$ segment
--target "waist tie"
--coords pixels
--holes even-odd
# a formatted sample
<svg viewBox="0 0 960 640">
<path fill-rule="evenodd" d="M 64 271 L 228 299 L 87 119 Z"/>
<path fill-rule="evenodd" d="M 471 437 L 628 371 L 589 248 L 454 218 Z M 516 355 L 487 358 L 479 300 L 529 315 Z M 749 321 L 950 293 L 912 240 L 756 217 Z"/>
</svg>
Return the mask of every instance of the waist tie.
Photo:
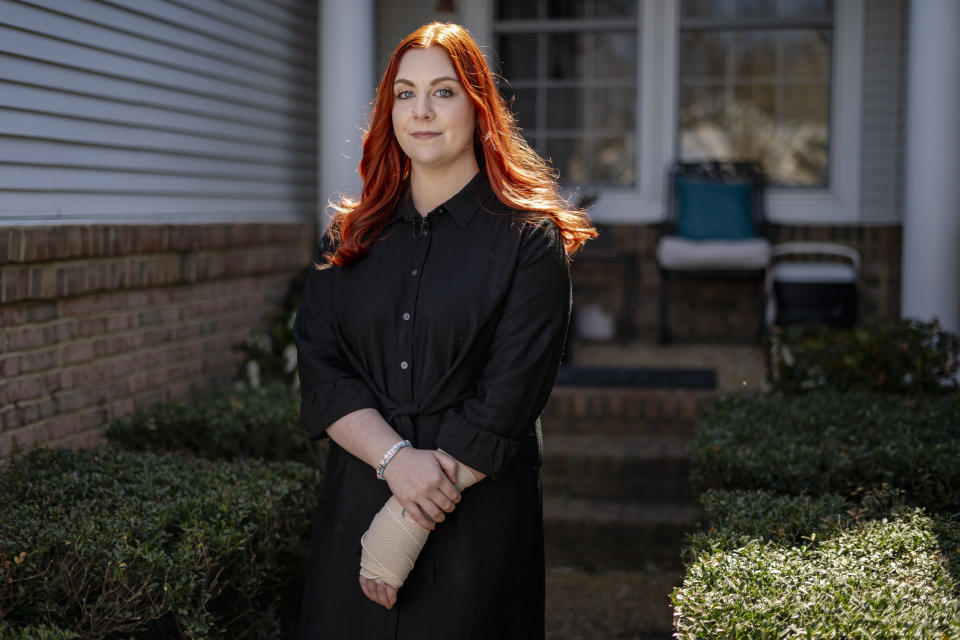
<svg viewBox="0 0 960 640">
<path fill-rule="evenodd" d="M 416 443 L 416 435 L 412 417 L 420 414 L 421 410 L 419 403 L 412 403 L 401 405 L 389 405 L 383 407 L 383 414 L 386 420 L 398 433 L 402 437 Z"/>
</svg>

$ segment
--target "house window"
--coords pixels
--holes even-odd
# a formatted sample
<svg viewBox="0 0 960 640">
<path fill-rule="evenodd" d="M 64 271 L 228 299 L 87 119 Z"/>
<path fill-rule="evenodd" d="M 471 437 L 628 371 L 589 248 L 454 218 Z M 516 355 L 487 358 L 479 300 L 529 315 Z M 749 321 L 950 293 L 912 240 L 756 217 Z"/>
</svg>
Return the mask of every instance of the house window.
<svg viewBox="0 0 960 640">
<path fill-rule="evenodd" d="M 562 180 L 569 184 L 631 186 L 636 183 L 639 26 L 637 0 L 530 0 L 525 2 L 501 0 L 495 6 L 494 34 L 501 76 L 500 90 L 512 107 L 527 140 L 558 169 Z"/>
<path fill-rule="evenodd" d="M 682 160 L 709 158 L 760 161 L 773 185 L 787 187 L 827 187 L 829 174 L 831 69 L 834 21 L 833 0 L 683 0 L 681 8 L 679 149 Z"/>
</svg>

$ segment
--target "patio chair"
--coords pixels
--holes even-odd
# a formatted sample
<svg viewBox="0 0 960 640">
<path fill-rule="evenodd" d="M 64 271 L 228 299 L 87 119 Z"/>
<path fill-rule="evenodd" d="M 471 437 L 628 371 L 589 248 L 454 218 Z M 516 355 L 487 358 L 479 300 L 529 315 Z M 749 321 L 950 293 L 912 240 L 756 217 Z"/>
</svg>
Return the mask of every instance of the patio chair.
<svg viewBox="0 0 960 640">
<path fill-rule="evenodd" d="M 703 277 L 730 278 L 756 278 L 762 283 L 771 258 L 770 242 L 765 236 L 767 226 L 764 211 L 764 194 L 766 179 L 762 168 L 757 163 L 716 161 L 684 162 L 677 161 L 668 170 L 666 213 L 656 251 L 657 261 L 661 276 L 659 340 L 664 344 L 672 339 L 669 321 L 669 284 L 672 276 L 679 273 Z M 762 303 L 758 321 L 758 339 L 762 337 L 765 326 L 764 307 Z"/>
<path fill-rule="evenodd" d="M 815 322 L 851 329 L 857 322 L 857 294 L 860 266 L 860 253 L 853 248 L 835 243 L 811 242 L 792 242 L 776 245 L 772 248 L 771 265 L 767 272 L 765 291 L 767 300 L 766 321 L 768 327 Z M 792 256 L 794 260 L 785 260 L 785 256 Z"/>
</svg>

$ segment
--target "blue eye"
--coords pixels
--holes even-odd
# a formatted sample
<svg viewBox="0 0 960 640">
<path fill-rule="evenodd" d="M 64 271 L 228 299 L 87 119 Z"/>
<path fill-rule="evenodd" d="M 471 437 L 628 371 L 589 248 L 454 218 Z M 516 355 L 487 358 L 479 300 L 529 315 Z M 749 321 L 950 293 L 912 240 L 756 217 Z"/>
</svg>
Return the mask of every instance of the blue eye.
<svg viewBox="0 0 960 640">
<path fill-rule="evenodd" d="M 452 90 L 445 88 L 441 88 L 436 91 L 436 94 L 440 97 L 450 97 L 454 95 Z"/>
<path fill-rule="evenodd" d="M 396 98 L 400 100 L 404 100 L 410 97 L 413 95 L 412 91 L 406 90 L 404 90 L 399 92 L 396 96 Z"/>
</svg>

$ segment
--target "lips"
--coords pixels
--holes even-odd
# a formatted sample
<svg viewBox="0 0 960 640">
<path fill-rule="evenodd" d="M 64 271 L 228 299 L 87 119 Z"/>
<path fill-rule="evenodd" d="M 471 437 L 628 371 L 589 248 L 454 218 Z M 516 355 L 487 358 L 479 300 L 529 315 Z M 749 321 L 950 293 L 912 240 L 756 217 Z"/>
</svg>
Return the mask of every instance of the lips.
<svg viewBox="0 0 960 640">
<path fill-rule="evenodd" d="M 422 140 L 429 139 L 436 137 L 440 135 L 438 132 L 416 132 L 411 134 L 412 137 L 418 139 Z"/>
</svg>

